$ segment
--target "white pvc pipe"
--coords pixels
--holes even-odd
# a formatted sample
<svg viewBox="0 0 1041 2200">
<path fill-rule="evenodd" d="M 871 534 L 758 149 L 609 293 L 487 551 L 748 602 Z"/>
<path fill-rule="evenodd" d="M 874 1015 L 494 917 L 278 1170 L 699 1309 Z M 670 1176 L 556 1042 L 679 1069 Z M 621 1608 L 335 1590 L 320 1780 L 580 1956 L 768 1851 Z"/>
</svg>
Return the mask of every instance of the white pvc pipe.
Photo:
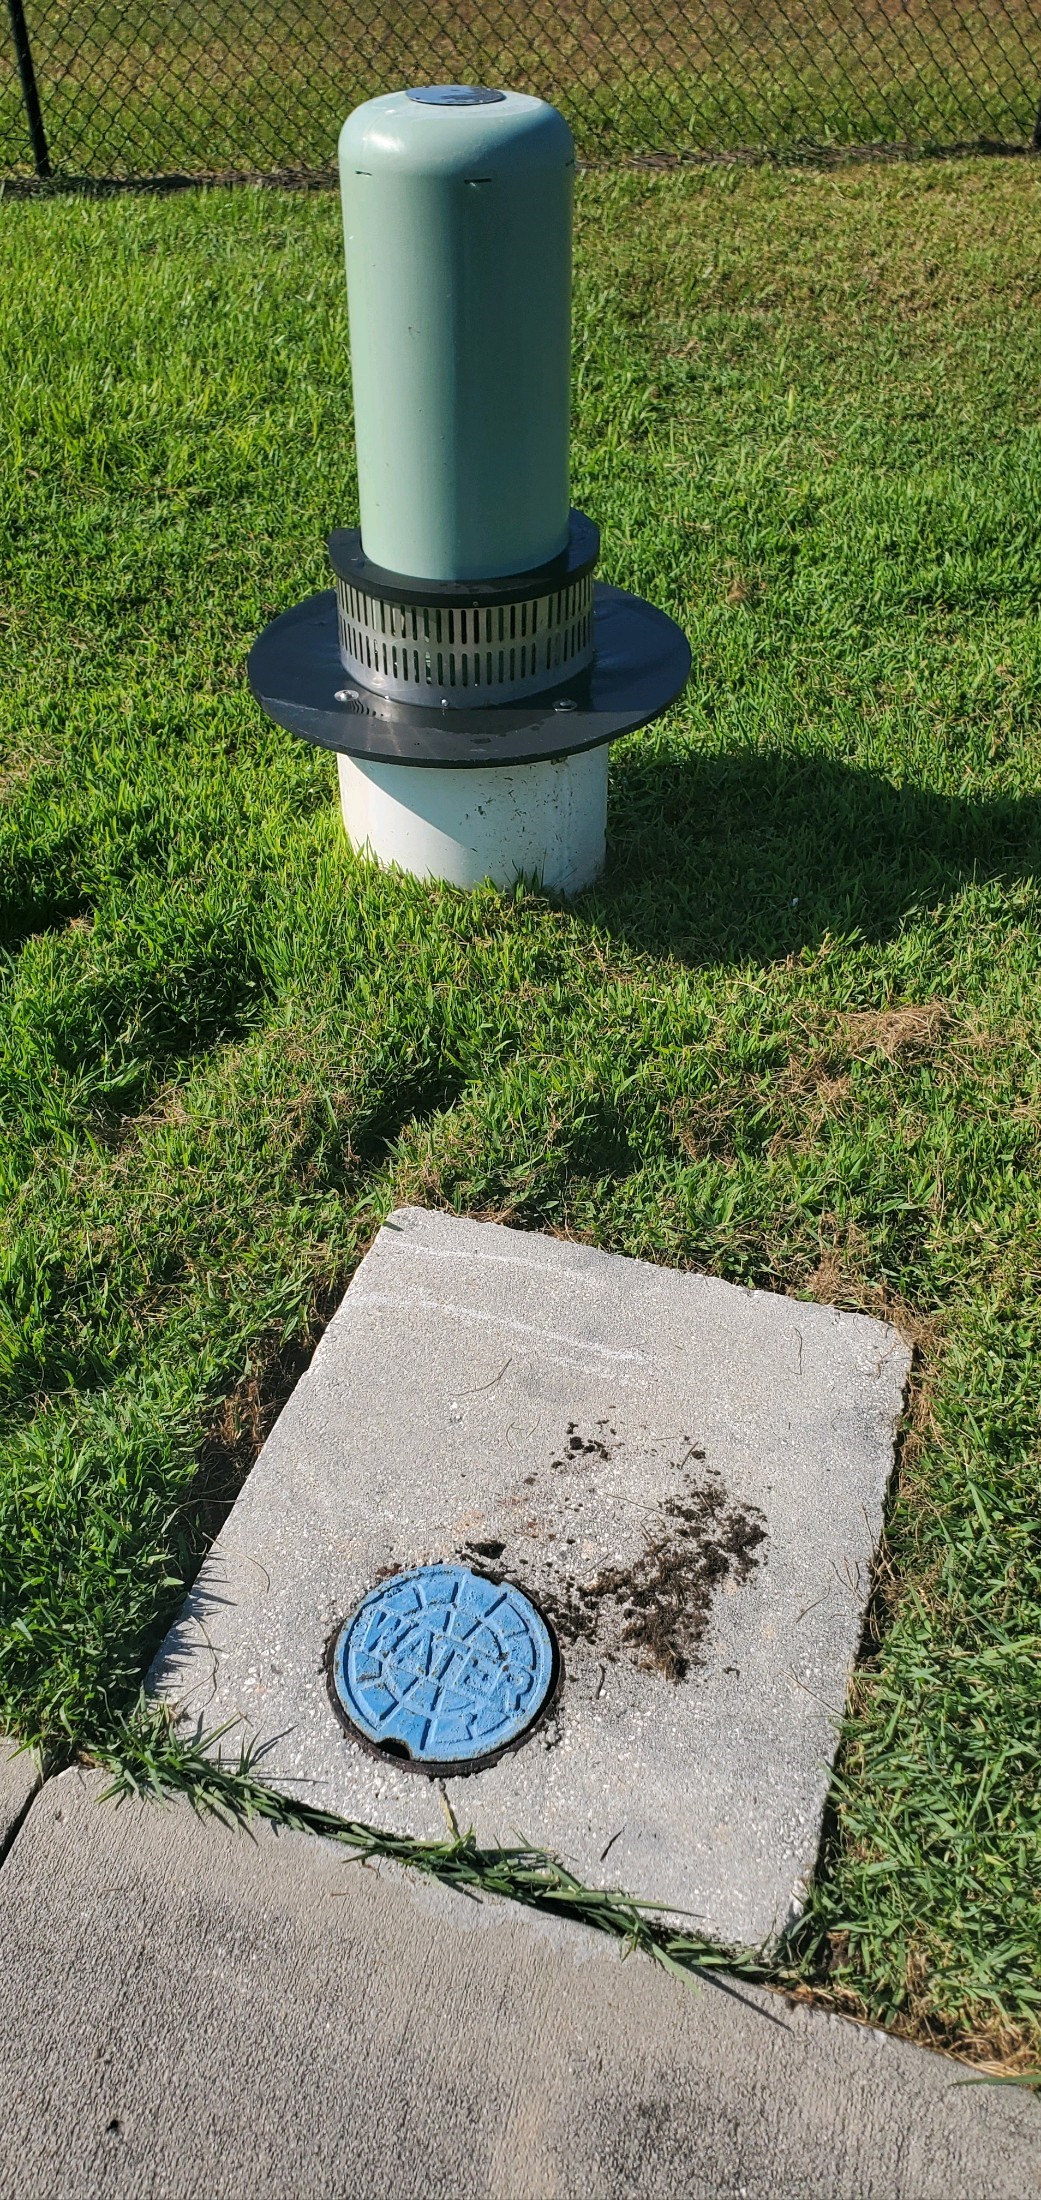
<svg viewBox="0 0 1041 2200">
<path fill-rule="evenodd" d="M 348 839 L 357 850 L 370 854 L 379 864 L 470 889 L 486 880 L 507 889 L 522 877 L 535 877 L 548 892 L 576 895 L 597 877 L 604 863 L 609 751 L 606 744 L 555 760 L 501 767 L 421 768 L 338 756 L 341 803 Z"/>
</svg>

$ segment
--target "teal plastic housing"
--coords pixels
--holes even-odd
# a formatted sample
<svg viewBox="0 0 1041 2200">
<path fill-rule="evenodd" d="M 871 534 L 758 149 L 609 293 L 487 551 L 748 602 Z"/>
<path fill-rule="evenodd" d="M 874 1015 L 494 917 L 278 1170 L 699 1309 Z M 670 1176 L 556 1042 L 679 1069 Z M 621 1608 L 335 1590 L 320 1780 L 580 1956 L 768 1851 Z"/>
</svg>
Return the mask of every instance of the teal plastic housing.
<svg viewBox="0 0 1041 2200">
<path fill-rule="evenodd" d="M 362 541 L 367 558 L 400 574 L 439 580 L 483 579 L 536 568 L 565 548 L 568 527 L 571 244 L 574 145 L 565 119 L 549 103 L 515 92 L 481 106 L 427 105 L 399 92 L 363 104 L 348 117 L 339 140 Z"/>
</svg>

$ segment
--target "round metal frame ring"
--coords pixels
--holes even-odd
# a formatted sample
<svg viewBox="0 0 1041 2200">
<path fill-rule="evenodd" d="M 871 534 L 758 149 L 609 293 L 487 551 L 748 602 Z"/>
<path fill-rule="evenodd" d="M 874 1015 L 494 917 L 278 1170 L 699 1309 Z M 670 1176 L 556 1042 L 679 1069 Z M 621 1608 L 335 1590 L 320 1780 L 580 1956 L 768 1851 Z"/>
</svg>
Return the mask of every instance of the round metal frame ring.
<svg viewBox="0 0 1041 2200">
<path fill-rule="evenodd" d="M 496 104 L 504 102 L 507 96 L 503 91 L 480 87 L 446 84 L 433 86 L 410 88 L 405 95 L 417 104 L 446 108 L 456 108 Z"/>
<path fill-rule="evenodd" d="M 562 1667 L 557 1639 L 542 1612 L 516 1584 L 486 1576 L 458 1563 L 413 1568 L 376 1584 L 332 1636 L 328 1652 L 328 1686 L 333 1709 L 347 1733 L 380 1759 L 428 1777 L 469 1775 L 485 1769 L 525 1741 L 543 1720 L 559 1689 Z"/>
</svg>

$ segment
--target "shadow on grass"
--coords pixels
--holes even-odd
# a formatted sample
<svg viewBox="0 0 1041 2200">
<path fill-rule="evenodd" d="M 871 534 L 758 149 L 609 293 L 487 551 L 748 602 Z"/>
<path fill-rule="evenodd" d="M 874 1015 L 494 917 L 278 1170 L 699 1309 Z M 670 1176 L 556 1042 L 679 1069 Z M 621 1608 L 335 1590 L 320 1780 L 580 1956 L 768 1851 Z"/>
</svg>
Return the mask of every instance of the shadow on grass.
<svg viewBox="0 0 1041 2200">
<path fill-rule="evenodd" d="M 894 784 L 872 772 L 819 758 L 786 756 L 664 757 L 634 753 L 615 774 L 609 823 L 607 874 L 583 906 L 614 936 L 654 953 L 668 952 L 692 963 L 771 961 L 819 944 L 826 935 L 882 943 L 910 917 L 943 902 L 972 880 L 1032 878 L 1041 868 L 1041 797 L 959 798 Z"/>
</svg>

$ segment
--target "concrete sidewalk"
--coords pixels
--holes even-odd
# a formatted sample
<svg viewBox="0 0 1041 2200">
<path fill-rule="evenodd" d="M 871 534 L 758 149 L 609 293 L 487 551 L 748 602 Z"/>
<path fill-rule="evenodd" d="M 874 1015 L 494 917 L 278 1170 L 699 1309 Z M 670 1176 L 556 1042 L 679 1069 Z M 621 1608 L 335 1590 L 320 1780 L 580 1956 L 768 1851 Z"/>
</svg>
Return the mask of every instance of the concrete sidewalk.
<svg viewBox="0 0 1041 2200">
<path fill-rule="evenodd" d="M 585 1931 L 452 1895 L 407 1877 L 362 1871 L 341 1851 L 305 1835 L 244 1834 L 197 1820 L 188 1808 L 99 1805 L 102 1778 L 73 1771 L 45 1784 L 0 1871 L 0 2196 L 16 2200 L 387 2200 L 658 2195 L 703 2200 L 1025 2200 L 1041 2191 L 1041 2111 L 1018 2091 L 961 2085 L 955 2064 L 765 1992 L 705 1985 L 696 1992 Z"/>
<path fill-rule="evenodd" d="M 0 1734 L 0 1859 L 16 1831 L 20 1820 L 28 1804 L 39 1785 L 41 1776 L 39 1763 L 34 1751 L 19 1749 L 17 1743 Z"/>
</svg>

